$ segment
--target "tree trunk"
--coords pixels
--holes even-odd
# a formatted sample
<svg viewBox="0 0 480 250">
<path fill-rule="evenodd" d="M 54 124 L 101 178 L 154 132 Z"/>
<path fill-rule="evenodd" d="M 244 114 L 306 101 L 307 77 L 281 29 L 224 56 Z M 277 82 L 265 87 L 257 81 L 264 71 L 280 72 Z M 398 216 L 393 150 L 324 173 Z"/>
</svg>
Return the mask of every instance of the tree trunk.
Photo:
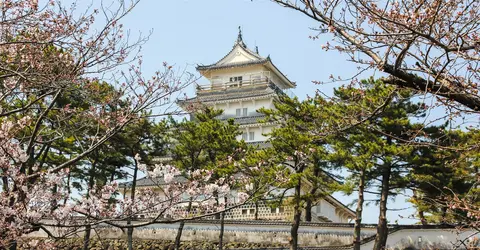
<svg viewBox="0 0 480 250">
<path fill-rule="evenodd" d="M 89 193 L 92 189 L 94 185 L 94 180 L 95 182 L 94 175 L 96 166 L 96 162 L 97 161 L 93 160 L 91 168 L 89 172 L 90 177 L 89 175 L 88 187 L 87 191 L 86 198 L 89 198 Z M 85 228 L 84 243 L 83 250 L 88 250 L 89 248 L 90 239 L 91 231 L 91 225 L 88 225 L 89 221 L 87 217 L 87 225 Z"/>
<path fill-rule="evenodd" d="M 359 186 L 358 189 L 358 199 L 356 211 L 354 230 L 353 241 L 354 250 L 360 250 L 361 236 L 361 227 L 363 208 L 364 199 L 365 179 L 365 171 L 362 169 L 360 172 Z"/>
<path fill-rule="evenodd" d="M 290 250 L 297 250 L 298 248 L 298 231 L 300 223 L 301 215 L 300 203 L 301 187 L 301 181 L 300 179 L 295 187 L 295 195 L 294 199 L 295 199 L 294 211 L 294 215 L 293 222 L 291 228 Z"/>
<path fill-rule="evenodd" d="M 180 223 L 177 233 L 175 241 L 175 250 L 179 250 L 180 248 L 181 238 L 183 230 L 185 223 L 185 222 L 183 219 Z M 187 212 L 187 216 L 188 215 L 191 209 L 192 205 L 192 200 L 191 198 L 188 204 Z"/>
<path fill-rule="evenodd" d="M 254 220 L 258 220 L 259 219 L 258 214 L 259 216 L 258 210 L 259 206 L 258 201 L 257 199 L 254 204 L 255 206 Z"/>
<path fill-rule="evenodd" d="M 417 204 L 418 215 L 422 225 L 427 225 L 428 223 L 425 217 L 424 212 L 418 205 L 419 204 L 419 200 L 417 194 L 417 192 L 414 188 L 413 193 L 413 198 Z"/>
<path fill-rule="evenodd" d="M 87 250 L 89 249 L 90 237 L 91 231 L 91 227 L 92 226 L 88 225 L 87 224 L 84 237 L 84 241 L 83 250 Z"/>
<path fill-rule="evenodd" d="M 312 187 L 310 190 L 310 196 L 306 202 L 305 215 L 305 221 L 311 222 L 312 220 L 312 209 L 314 200 L 314 196 L 316 199 L 316 195 L 315 195 L 318 189 L 318 185 L 317 182 L 314 182 Z M 314 169 L 314 173 L 313 173 L 315 177 L 319 177 L 320 173 L 321 173 L 320 168 L 319 160 L 317 159 L 314 161 L 318 164 L 316 164 Z"/>
<path fill-rule="evenodd" d="M 421 220 L 421 224 L 424 225 L 428 225 L 428 223 L 425 217 L 424 212 L 423 210 L 419 210 L 418 212 L 420 220 Z"/>
<path fill-rule="evenodd" d="M 69 171 L 67 177 L 67 184 L 66 182 L 67 192 L 68 194 L 64 199 L 63 205 L 67 205 L 66 204 L 68 200 L 68 197 L 70 197 L 71 191 L 70 183 L 71 177 L 71 171 Z"/>
<path fill-rule="evenodd" d="M 390 187 L 389 184 L 391 172 L 391 166 L 386 163 L 383 167 L 382 180 L 382 184 L 380 202 L 380 212 L 378 224 L 376 237 L 375 239 L 374 250 L 381 250 L 385 249 L 388 233 L 387 221 L 386 217 L 388 196 Z"/>
<path fill-rule="evenodd" d="M 134 161 L 134 170 L 132 183 L 131 192 L 131 199 L 133 205 L 135 199 L 136 183 L 138 171 L 138 162 L 136 161 Z M 127 242 L 128 248 L 129 250 L 133 250 L 133 233 L 134 229 L 133 227 L 127 229 Z M 131 220 L 133 215 L 131 213 L 127 218 L 127 225 L 131 225 L 132 224 Z"/>
<path fill-rule="evenodd" d="M 224 228 L 224 224 L 225 212 L 224 210 L 221 214 L 220 223 L 220 228 L 219 243 L 218 248 L 219 250 L 223 250 L 223 244 Z M 225 204 L 225 209 L 226 207 L 227 201 L 227 197 L 224 198 Z"/>
<path fill-rule="evenodd" d="M 310 222 L 312 221 L 312 202 L 313 201 L 309 200 L 306 202 L 305 213 L 305 221 Z"/>
</svg>

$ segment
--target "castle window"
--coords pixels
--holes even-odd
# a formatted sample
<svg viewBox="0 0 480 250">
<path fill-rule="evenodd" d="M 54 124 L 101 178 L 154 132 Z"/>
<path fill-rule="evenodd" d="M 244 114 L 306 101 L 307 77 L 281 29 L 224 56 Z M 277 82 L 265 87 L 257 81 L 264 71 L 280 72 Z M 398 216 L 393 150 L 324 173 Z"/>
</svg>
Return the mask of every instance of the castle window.
<svg viewBox="0 0 480 250">
<path fill-rule="evenodd" d="M 243 116 L 247 116 L 248 110 L 248 108 L 243 108 Z"/>
<path fill-rule="evenodd" d="M 234 77 L 230 77 L 230 82 L 237 82 L 242 83 L 242 76 L 238 76 Z"/>
<path fill-rule="evenodd" d="M 241 109 L 239 108 L 237 109 L 236 110 L 236 115 L 237 117 L 241 116 Z"/>
<path fill-rule="evenodd" d="M 242 139 L 245 141 L 249 140 L 248 139 L 248 135 L 245 131 L 242 135 Z"/>
<path fill-rule="evenodd" d="M 252 141 L 254 140 L 254 132 L 249 132 L 249 140 Z"/>
<path fill-rule="evenodd" d="M 242 76 L 237 76 L 235 77 L 230 77 L 230 82 L 234 82 L 235 84 L 228 85 L 231 87 L 237 87 L 242 86 L 242 78 L 243 80 Z"/>
</svg>

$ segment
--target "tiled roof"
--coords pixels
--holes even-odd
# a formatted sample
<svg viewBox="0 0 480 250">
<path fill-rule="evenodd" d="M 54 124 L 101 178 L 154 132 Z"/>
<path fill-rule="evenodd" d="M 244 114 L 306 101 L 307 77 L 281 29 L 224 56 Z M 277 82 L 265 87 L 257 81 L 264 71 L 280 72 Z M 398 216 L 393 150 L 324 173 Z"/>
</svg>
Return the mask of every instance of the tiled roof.
<svg viewBox="0 0 480 250">
<path fill-rule="evenodd" d="M 355 216 L 355 212 L 346 205 L 339 201 L 335 198 L 332 196 L 331 195 L 324 197 L 326 198 L 325 200 L 335 206 L 337 204 L 332 204 L 335 203 L 340 204 L 344 210 L 348 211 L 351 214 L 349 215 Z"/>
<path fill-rule="evenodd" d="M 166 184 L 163 177 L 152 178 L 148 177 L 143 177 L 145 178 L 138 179 L 135 186 L 139 187 L 152 186 L 152 187 L 157 186 L 161 186 Z M 177 182 L 182 183 L 186 181 L 186 178 L 182 176 L 175 176 L 173 180 L 173 182 Z M 119 185 L 122 188 L 127 187 L 131 187 L 131 186 L 133 182 L 131 180 L 130 182 L 126 182 Z"/>
<path fill-rule="evenodd" d="M 243 125 L 244 124 L 251 124 L 260 123 L 260 120 L 264 119 L 266 116 L 262 114 L 258 114 L 256 115 L 252 115 L 243 117 L 227 116 L 222 116 L 217 119 L 224 121 L 230 119 L 234 119 L 235 124 Z"/>
<path fill-rule="evenodd" d="M 270 55 L 265 58 L 258 54 L 258 50 L 255 52 L 249 49 L 243 41 L 241 32 L 240 31 L 238 37 L 232 49 L 223 57 L 215 63 L 208 65 L 197 65 L 196 69 L 199 71 L 213 70 L 230 68 L 239 67 L 244 67 L 254 65 L 260 65 L 264 64 L 266 65 L 286 80 L 292 87 L 296 86 L 296 83 L 292 82 L 275 66 L 271 60 Z M 221 62 L 233 52 L 237 47 L 241 49 L 254 58 L 254 60 L 250 61 L 245 61 L 241 62 L 221 64 Z"/>
<path fill-rule="evenodd" d="M 271 147 L 271 143 L 266 141 L 258 141 L 254 142 L 247 142 L 248 145 L 257 146 L 258 146 L 259 149 L 267 148 Z"/>
<path fill-rule="evenodd" d="M 257 65 L 264 64 L 270 61 L 271 62 L 269 57 L 266 57 L 268 58 L 253 61 L 241 62 L 224 64 L 220 65 L 215 64 L 207 65 L 199 65 L 195 68 L 200 71 L 203 70 L 208 70 L 221 69 L 237 67 L 244 67 L 253 65 Z"/>
<path fill-rule="evenodd" d="M 218 62 L 214 64 L 206 65 L 199 65 L 195 68 L 199 71 L 210 70 L 224 69 L 228 68 L 232 68 L 245 67 L 255 65 L 270 64 L 273 69 L 274 69 L 289 82 L 294 86 L 296 86 L 296 83 L 289 80 L 288 77 L 281 72 L 272 61 L 269 55 L 267 58 L 264 58 L 259 60 L 243 62 L 224 64 L 219 65 Z"/>
<path fill-rule="evenodd" d="M 243 37 L 239 26 L 239 31 L 238 36 L 232 48 L 228 53 L 215 63 L 210 65 L 198 65 L 196 69 L 199 70 L 215 69 L 233 67 L 241 67 L 242 63 L 236 64 L 231 64 L 231 66 L 224 65 L 227 67 L 218 67 L 221 65 L 218 65 L 221 61 L 225 59 L 236 47 L 240 47 L 246 52 L 252 56 L 257 59 L 254 64 L 258 64 L 262 61 L 267 62 L 265 61 L 270 59 L 261 57 L 258 53 L 253 51 L 249 49 L 245 43 L 244 44 Z"/>
<path fill-rule="evenodd" d="M 275 90 L 269 87 L 261 86 L 256 87 L 252 87 L 247 89 L 245 88 L 237 88 L 227 89 L 223 91 L 213 91 L 205 93 L 199 92 L 196 97 L 177 101 L 179 104 L 186 103 L 205 102 L 227 100 L 231 100 L 243 98 L 262 97 L 266 97 L 275 95 Z"/>
</svg>

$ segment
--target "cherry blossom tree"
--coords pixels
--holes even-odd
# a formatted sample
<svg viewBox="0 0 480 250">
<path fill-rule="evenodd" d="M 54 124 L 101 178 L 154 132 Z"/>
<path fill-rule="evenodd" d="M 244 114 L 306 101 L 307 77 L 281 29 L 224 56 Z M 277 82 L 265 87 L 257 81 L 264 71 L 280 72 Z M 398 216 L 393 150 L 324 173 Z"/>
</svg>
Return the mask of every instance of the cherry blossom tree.
<svg viewBox="0 0 480 250">
<path fill-rule="evenodd" d="M 76 201 L 72 200 L 66 180 L 70 169 L 130 123 L 146 118 L 143 114 L 162 115 L 175 113 L 175 109 L 169 109 L 176 94 L 195 80 L 193 76 L 183 71 L 178 72 L 165 62 L 152 77 L 145 77 L 142 73 L 142 60 L 138 53 L 142 44 L 147 41 L 148 37 L 140 37 L 134 40 L 124 30 L 120 22 L 137 4 L 139 0 L 102 2 L 97 10 L 92 7 L 78 11 L 76 3 L 67 8 L 59 1 L 29 1 L 7 0 L 1 2 L 0 40 L 0 174 L 2 178 L 0 198 L 0 247 L 15 248 L 20 236 L 42 229 L 53 238 L 68 236 L 88 225 L 96 225 L 101 222 L 124 219 L 128 216 L 125 211 L 138 211 L 157 205 L 146 190 L 144 195 L 137 196 L 142 202 L 130 203 L 113 199 L 118 187 L 114 181 L 100 188 L 89 189 L 89 194 Z M 171 207 L 178 200 L 172 183 L 170 201 L 161 201 Z M 66 152 L 57 147 L 62 143 L 68 143 L 80 149 Z M 211 191 L 211 187 L 197 190 L 191 196 Z M 90 220 L 73 220 L 78 214 Z M 52 155 L 61 156 L 53 163 L 49 159 Z M 184 187 L 180 190 L 189 190 L 196 185 L 188 182 L 190 188 Z M 52 232 L 51 226 L 63 228 Z M 70 201 L 61 205 L 60 200 Z"/>
<path fill-rule="evenodd" d="M 480 48 L 478 41 L 479 33 L 480 2 L 473 0 L 462 1 L 438 0 L 429 1 L 417 0 L 383 1 L 373 0 L 326 0 L 322 1 L 310 0 L 272 0 L 282 6 L 296 10 L 318 22 L 317 33 L 311 38 L 316 39 L 323 34 L 333 35 L 333 41 L 321 46 L 325 50 L 334 50 L 346 54 L 348 58 L 359 65 L 361 71 L 372 69 L 381 71 L 389 75 L 382 81 L 392 84 L 413 89 L 434 95 L 439 102 L 453 111 L 478 112 L 480 108 L 480 97 L 478 93 L 479 68 L 478 64 Z"/>
</svg>

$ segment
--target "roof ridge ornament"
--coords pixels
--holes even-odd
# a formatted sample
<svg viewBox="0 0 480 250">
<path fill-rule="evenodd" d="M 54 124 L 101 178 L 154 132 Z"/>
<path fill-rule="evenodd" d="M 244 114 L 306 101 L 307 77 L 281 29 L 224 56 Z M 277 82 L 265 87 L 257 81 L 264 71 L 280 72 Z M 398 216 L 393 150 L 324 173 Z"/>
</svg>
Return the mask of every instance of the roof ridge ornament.
<svg viewBox="0 0 480 250">
<path fill-rule="evenodd" d="M 243 41 L 241 26 L 238 26 L 239 33 L 238 34 L 237 40 L 235 44 L 235 45 L 239 44 L 243 46 L 245 48 L 247 47 L 245 43 Z"/>
</svg>

